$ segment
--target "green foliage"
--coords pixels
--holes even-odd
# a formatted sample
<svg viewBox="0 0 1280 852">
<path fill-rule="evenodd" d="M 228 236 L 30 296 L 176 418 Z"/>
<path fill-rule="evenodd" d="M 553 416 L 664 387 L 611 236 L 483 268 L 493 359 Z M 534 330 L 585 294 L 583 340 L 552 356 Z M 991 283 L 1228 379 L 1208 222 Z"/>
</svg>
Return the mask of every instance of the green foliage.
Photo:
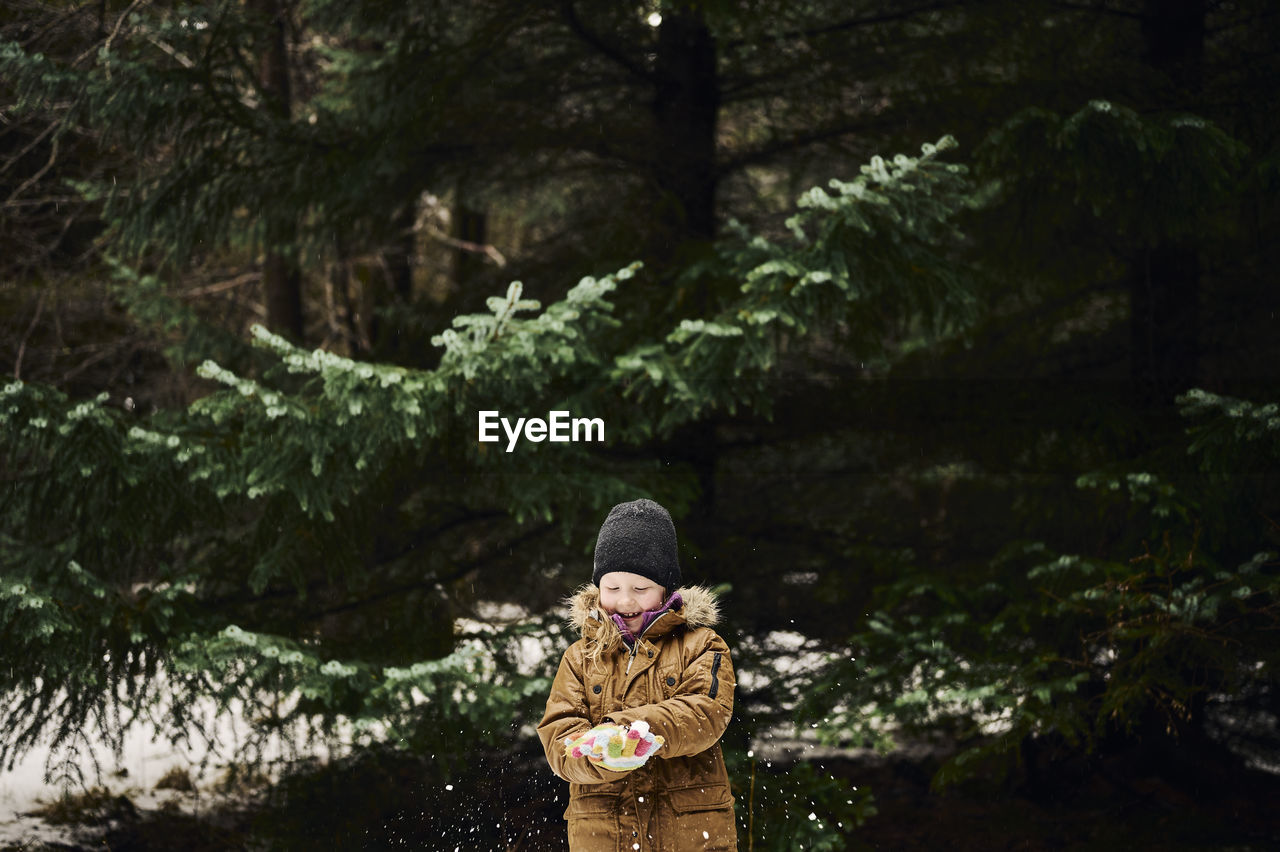
<svg viewBox="0 0 1280 852">
<path fill-rule="evenodd" d="M 831 852 L 846 848 L 846 840 L 855 829 L 877 813 L 872 792 L 851 785 L 806 763 L 778 769 L 761 766 L 761 761 L 750 754 L 730 751 L 725 756 L 733 783 L 738 823 L 738 848 L 781 851 L 797 849 Z"/>
<path fill-rule="evenodd" d="M 729 280 L 742 295 L 727 301 L 712 319 L 685 319 L 659 343 L 638 346 L 616 358 L 616 376 L 649 412 L 639 423 L 660 433 L 718 407 L 733 413 L 740 400 L 767 411 L 771 388 L 764 378 L 775 365 L 779 340 L 837 329 L 856 355 L 885 357 L 909 330 L 922 327 L 933 337 L 962 326 L 971 317 L 973 281 L 951 263 L 947 253 L 960 240 L 954 220 L 971 197 L 965 166 L 944 162 L 938 155 L 956 146 L 955 140 L 945 137 L 936 144 L 924 144 L 921 157 L 895 156 L 890 166 L 878 155 L 851 181 L 831 180 L 829 190 L 814 186 L 798 200 L 799 211 L 787 221 L 791 239 L 775 242 L 735 226 L 733 238 L 721 242 L 715 259 L 692 264 L 681 278 L 686 287 L 706 275 Z"/>
<path fill-rule="evenodd" d="M 507 719 L 546 681 L 481 678 L 473 666 L 476 649 L 403 670 L 321 660 L 314 639 L 273 642 L 234 626 L 241 617 L 260 621 L 252 606 L 209 607 L 212 600 L 279 595 L 281 583 L 291 584 L 302 599 L 316 586 L 312 564 L 358 593 L 365 544 L 352 538 L 353 526 L 368 522 L 359 504 L 397 466 L 467 443 L 450 419 L 476 409 L 475 399 L 452 388 L 497 395 L 505 387 L 538 386 L 544 364 L 561 357 L 564 340 L 580 340 L 579 329 L 562 321 L 573 310 L 600 311 L 613 279 L 586 283 L 527 327 L 507 316 L 514 305 L 498 299 L 494 323 L 471 339 L 467 352 L 448 338 L 442 367 L 430 374 L 355 362 L 322 352 L 306 353 L 263 331 L 258 341 L 281 359 L 271 377 L 288 384 L 293 375 L 306 377 L 292 394 L 206 363 L 201 373 L 232 388 L 200 400 L 184 413 L 161 412 L 146 426 L 131 424 L 101 398 L 76 405 L 50 389 L 10 382 L 3 391 L 6 466 L 16 474 L 5 483 L 4 592 L 6 650 L 14 661 L 5 688 L 25 694 L 7 723 L 6 756 L 14 757 L 53 725 L 59 743 L 106 703 L 120 702 L 132 715 L 150 714 L 156 705 L 190 706 L 213 674 L 219 706 L 299 691 L 299 717 L 407 713 L 415 688 L 443 712 L 456 705 L 492 736 L 504 727 L 491 714 Z M 571 494 L 612 502 L 629 487 L 603 470 L 589 471 L 546 462 L 533 489 L 517 474 L 505 482 L 513 497 L 505 504 L 518 525 L 525 516 L 545 517 Z M 80 689 L 61 717 L 45 710 L 59 689 Z M 493 477 L 476 482 L 474 502 L 500 501 Z M 474 680 L 489 692 L 453 694 L 460 680 Z M 184 736 L 187 713 L 171 711 L 174 736 Z M 452 626 L 435 622 L 449 653 Z M 471 445 L 481 468 L 486 462 L 483 445 Z M 169 663 L 171 679 L 158 677 L 161 658 Z M 449 500 L 466 500 L 451 484 Z M 246 647 L 262 652 L 250 660 Z"/>
<path fill-rule="evenodd" d="M 439 751 L 437 766 L 444 778 L 468 760 L 467 752 L 440 747 L 454 738 L 488 745 L 503 742 L 517 720 L 532 718 L 545 700 L 556 662 L 555 647 L 565 643 L 560 627 L 546 619 L 535 619 L 505 628 L 457 636 L 454 650 L 440 659 L 418 661 L 409 666 L 375 666 L 363 661 L 321 660 L 312 644 L 260 633 L 251 633 L 231 624 L 214 637 L 187 640 L 174 651 L 173 671 L 178 676 L 203 677 L 216 688 L 210 693 L 184 696 L 181 703 L 209 697 L 228 710 L 236 706 L 258 707 L 257 733 L 273 733 L 297 723 L 320 717 L 342 717 L 341 733 L 355 746 L 390 744 L 422 754 Z M 245 744 L 244 756 L 255 760 L 270 741 L 255 737 Z"/>
<path fill-rule="evenodd" d="M 178 5 L 135 3 L 107 40 L 74 60 L 25 51 L 17 42 L 0 43 L 0 68 L 14 90 L 14 109 L 21 115 L 52 110 L 59 135 L 90 126 L 117 150 L 134 152 L 132 174 L 105 174 L 77 182 L 78 192 L 101 204 L 102 217 L 113 226 L 116 251 L 126 256 L 168 261 L 176 268 L 228 246 L 241 250 L 267 245 L 312 262 L 333 255 L 338 233 L 348 254 L 368 251 L 390 237 L 388 210 L 425 188 L 426 165 L 434 160 L 422 150 L 423 138 L 436 134 L 428 107 L 449 81 L 405 71 L 405 57 L 421 56 L 421 38 L 436 39 L 433 49 L 445 51 L 449 28 L 432 24 L 450 16 L 442 10 L 404 10 L 376 25 L 367 17 L 360 20 L 363 35 L 376 39 L 387 28 L 405 24 L 383 55 L 346 48 L 340 29 L 301 46 L 291 112 L 276 109 L 260 78 L 259 60 L 271 35 L 271 26 L 251 4 L 191 3 Z M 292 235 L 275 227 L 282 221 L 298 226 Z"/>
<path fill-rule="evenodd" d="M 1011 542 L 983 574 L 949 578 L 919 570 L 878 591 L 878 608 L 851 641 L 854 656 L 834 657 L 799 710 L 803 717 L 824 716 L 824 736 L 836 742 L 867 742 L 941 729 L 970 744 L 938 772 L 939 784 L 960 779 L 975 771 L 992 772 L 991 757 L 1007 772 L 1020 761 L 1023 738 L 1054 733 L 1086 751 L 1117 735 L 1184 737 L 1203 733 L 1205 707 L 1224 696 L 1242 696 L 1275 683 L 1280 647 L 1272 638 L 1280 624 L 1280 581 L 1275 552 L 1261 549 L 1239 562 L 1224 552 L 1224 529 L 1196 507 L 1212 493 L 1209 479 L 1193 479 L 1179 488 L 1150 473 L 1082 475 L 1076 484 L 1101 517 L 1118 514 L 1140 535 L 1113 542 L 1113 555 L 1059 554 L 1041 543 Z M 1245 459 L 1230 450 L 1234 438 L 1258 438 L 1274 416 L 1274 405 L 1255 405 L 1197 392 L 1187 395 L 1189 413 L 1219 412 L 1213 420 L 1196 428 L 1192 448 L 1222 477 L 1238 475 Z"/>
<path fill-rule="evenodd" d="M 174 369 L 187 370 L 203 360 L 210 359 L 230 368 L 248 372 L 259 371 L 270 365 L 266 358 L 256 357 L 256 352 L 244 339 L 211 321 L 188 302 L 176 296 L 165 278 L 154 274 L 140 275 L 137 271 L 113 258 L 106 258 L 112 272 L 111 293 L 137 324 L 161 341 L 165 358 Z"/>
<path fill-rule="evenodd" d="M 272 238 L 267 225 L 283 216 L 303 216 L 302 252 L 316 253 L 320 239 L 330 239 L 332 217 L 350 213 L 348 198 L 334 198 L 327 188 L 344 185 L 339 178 L 352 162 L 342 130 L 300 122 L 267 108 L 255 61 L 269 32 L 266 22 L 244 6 L 190 4 L 174 10 L 143 3 L 96 52 L 96 64 L 61 62 L 52 56 L 28 55 L 15 43 L 0 44 L 0 67 L 13 84 L 18 113 L 44 109 L 51 103 L 66 105 L 57 119 L 60 133 L 79 127 L 97 127 L 114 144 L 141 156 L 139 173 L 126 183 L 113 174 L 77 185 L 85 196 L 101 203 L 104 218 L 115 225 L 118 249 L 131 256 L 142 253 L 180 264 L 219 245 L 250 246 Z"/>
<path fill-rule="evenodd" d="M 691 41 L 650 25 L 628 4 L 306 2 L 289 6 L 289 110 L 261 82 L 266 41 L 273 35 L 254 3 L 29 4 L 0 18 L 6 242 L 43 265 L 63 232 L 103 216 L 124 259 L 112 295 L 156 333 L 176 369 L 203 364 L 192 407 L 137 415 L 28 384 L 0 394 L 0 757 L 11 758 L 50 733 L 66 758 L 55 765 L 68 779 L 87 729 L 115 741 L 129 721 L 152 717 L 170 736 L 199 736 L 216 712 L 249 707 L 248 759 L 267 752 L 268 739 L 292 732 L 451 754 L 450 737 L 494 741 L 538 711 L 546 646 L 569 640 L 538 619 L 470 636 L 457 625 L 475 600 L 503 593 L 536 609 L 577 573 L 602 508 L 649 493 L 678 514 L 705 498 L 687 545 L 702 564 L 732 574 L 743 623 L 832 635 L 865 611 L 869 620 L 821 677 L 793 669 L 747 698 L 826 721 L 839 742 L 890 742 L 923 731 L 960 737 L 969 747 L 940 776 L 948 779 L 1017 763 L 1020 741 L 1049 731 L 1091 749 L 1110 737 L 1184 735 L 1202 728 L 1206 705 L 1274 690 L 1274 407 L 1206 393 L 1188 395 L 1193 476 L 1180 443 L 1148 449 L 1171 418 L 1135 411 L 1129 400 L 1087 398 L 1058 380 L 1111 378 L 1122 373 L 1135 341 L 1120 341 L 1147 250 L 1175 242 L 1198 264 L 1193 332 L 1206 381 L 1271 375 L 1273 231 L 1279 157 L 1272 150 L 1274 89 L 1252 63 L 1267 54 L 1261 3 L 1218 4 L 1203 42 L 1205 90 L 1179 92 L 1177 103 L 1213 119 L 1166 111 L 1168 86 L 1134 17 L 1083 5 L 963 4 L 872 14 L 843 2 L 679 4 L 662 10 L 713 43 L 698 81 L 680 75 Z M 271 248 L 348 302 L 351 348 L 314 352 L 194 307 L 193 266 L 250 268 Z M 409 226 L 430 196 L 432 209 L 486 206 L 516 220 L 514 272 L 529 285 L 462 286 L 445 306 L 387 303 L 380 260 L 421 250 L 424 231 Z M 601 418 L 608 424 L 605 447 L 524 445 L 512 452 L 473 440 L 475 411 L 536 415 L 553 408 Z M 715 176 L 717 223 L 739 218 L 715 246 L 673 231 L 668 164 Z M 949 136 L 917 157 L 875 157 L 856 175 L 841 174 L 892 134 L 913 140 L 995 130 L 969 171 L 938 156 Z M 797 832 L 832 844 L 841 808 L 825 778 L 760 779 L 785 802 L 821 802 Z M 1062 398 L 1028 413 L 1033 393 L 978 386 L 956 377 L 1047 376 Z M 346 359 L 361 337 L 401 337 L 400 360 L 432 370 Z M 45 293 L 6 298 L 16 337 L 39 330 Z M 673 237 L 634 266 L 599 280 L 582 272 L 619 267 L 655 234 Z M 665 145 L 712 128 L 691 163 Z M 872 375 L 941 377 L 939 384 L 859 381 Z M 793 187 L 836 173 L 789 210 Z"/>
<path fill-rule="evenodd" d="M 1188 451 L 1199 456 L 1202 470 L 1211 475 L 1221 476 L 1233 469 L 1247 469 L 1251 461 L 1263 462 L 1280 454 L 1280 403 L 1260 404 L 1195 389 L 1179 398 L 1183 415 L 1200 420 L 1190 431 L 1192 441 Z"/>
<path fill-rule="evenodd" d="M 706 273 L 741 282 L 742 296 L 711 317 L 681 320 L 638 342 L 619 334 L 610 294 L 637 281 L 639 265 L 581 281 L 548 307 L 524 298 L 517 281 L 483 313 L 458 317 L 432 341 L 443 351 L 429 371 L 358 361 L 321 350 L 309 351 L 257 327 L 250 373 L 207 360 L 196 371 L 213 389 L 188 407 L 137 418 L 107 404 L 106 396 L 78 404 L 52 389 L 13 381 L 0 398 L 4 443 L 3 549 L 5 696 L 3 756 L 14 757 L 47 732 L 59 744 L 107 708 L 153 721 L 175 738 L 205 730 L 198 707 L 250 707 L 259 734 L 245 748 L 256 753 L 278 732 L 387 740 L 434 752 L 452 732 L 493 741 L 535 711 L 550 672 L 520 664 L 516 648 L 533 626 L 469 640 L 453 630 L 460 583 L 496 556 L 558 533 L 564 542 L 589 540 L 579 521 L 639 492 L 658 496 L 679 512 L 694 496 L 689 470 L 619 453 L 721 411 L 763 405 L 779 338 L 772 325 L 798 336 L 838 316 L 853 325 L 871 298 L 899 289 L 903 302 L 861 325 L 869 339 L 886 322 L 911 324 L 943 281 L 955 298 L 951 308 L 935 308 L 930 323 L 962 319 L 962 280 L 942 271 L 951 215 L 967 198 L 963 172 L 940 162 L 931 148 L 920 158 L 899 158 L 890 172 L 877 159 L 862 179 L 836 185 L 837 196 L 809 193 L 789 244 L 750 239 L 730 244 Z M 479 410 L 527 414 L 560 409 L 605 420 L 607 445 L 524 443 L 514 452 L 475 440 Z M 176 332 L 200 319 L 169 310 L 161 283 L 118 269 L 142 309 L 175 321 Z"/>
<path fill-rule="evenodd" d="M 1032 205 L 1051 197 L 1056 203 L 1025 212 L 1034 218 L 1055 217 L 1054 227 L 1069 228 L 1073 210 L 1090 215 L 1124 238 L 1147 244 L 1171 237 L 1203 237 L 1219 227 L 1223 207 L 1238 189 L 1247 148 L 1209 120 L 1192 115 L 1141 115 L 1132 108 L 1097 99 L 1066 118 L 1044 109 L 1030 109 L 1015 116 L 987 137 L 977 152 L 982 171 L 996 182 L 995 193 L 1015 192 Z"/>
<path fill-rule="evenodd" d="M 1261 190 L 1262 179 L 1255 172 L 1260 155 L 1241 140 L 1250 137 L 1201 116 L 1137 108 L 1106 100 L 1093 100 L 1073 111 L 1056 111 L 1036 106 L 1018 112 L 988 133 L 976 149 L 974 171 L 985 205 L 971 229 L 998 237 L 975 244 L 975 260 L 987 273 L 990 301 L 1001 306 L 993 312 L 994 326 L 969 339 L 999 340 L 998 328 L 1008 326 L 1007 311 L 1033 319 L 1013 349 L 1050 335 L 1059 343 L 1078 335 L 1079 358 L 1096 358 L 1127 320 L 1130 301 L 1116 296 L 1144 273 L 1144 252 L 1168 244 L 1195 246 L 1205 258 L 1248 258 L 1251 230 L 1237 215 L 1251 194 Z M 1205 292 L 1236 286 L 1209 273 L 1206 265 Z M 1197 330 L 1206 349 L 1215 333 L 1210 322 Z"/>
</svg>

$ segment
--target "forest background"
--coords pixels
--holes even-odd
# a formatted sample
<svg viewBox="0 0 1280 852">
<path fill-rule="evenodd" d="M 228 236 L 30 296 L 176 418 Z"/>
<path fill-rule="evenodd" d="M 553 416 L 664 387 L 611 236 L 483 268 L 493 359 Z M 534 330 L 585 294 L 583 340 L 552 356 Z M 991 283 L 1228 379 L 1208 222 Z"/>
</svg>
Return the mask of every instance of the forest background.
<svg viewBox="0 0 1280 852">
<path fill-rule="evenodd" d="M 1280 411 L 1276 226 L 1280 224 L 1280 11 L 1262 0 L 1077 0 L 1073 2 L 439 2 L 6 0 L 0 17 L 0 435 L 0 760 L 52 742 L 49 770 L 71 790 L 91 787 L 76 757 L 143 721 L 179 742 L 198 742 L 228 712 L 250 720 L 253 732 L 225 757 L 246 784 L 281 744 L 352 743 L 349 756 L 324 765 L 299 758 L 233 814 L 151 823 L 153 842 L 348 847 L 456 839 L 464 848 L 561 848 L 563 795 L 530 736 L 566 633 L 560 599 L 587 579 L 592 539 L 609 505 L 645 494 L 673 509 L 687 578 L 719 589 L 741 683 L 727 740 L 744 848 L 857 848 L 1016 838 L 1027 848 L 1275 843 L 1280 600 L 1276 566 Z M 605 444 L 479 444 L 479 409 L 516 417 L 563 410 L 606 422 Z M 929 743 L 919 791 L 847 756 Z M 770 740 L 800 732 L 801 760 L 760 758 Z"/>
</svg>

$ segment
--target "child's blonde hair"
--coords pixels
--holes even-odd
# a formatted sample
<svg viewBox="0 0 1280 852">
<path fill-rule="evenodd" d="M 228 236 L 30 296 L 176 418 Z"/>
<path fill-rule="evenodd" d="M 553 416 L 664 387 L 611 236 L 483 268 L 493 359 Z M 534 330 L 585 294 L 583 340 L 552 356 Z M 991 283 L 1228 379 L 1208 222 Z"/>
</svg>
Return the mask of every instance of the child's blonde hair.
<svg viewBox="0 0 1280 852">
<path fill-rule="evenodd" d="M 595 662 L 622 640 L 621 632 L 612 618 L 600 608 L 599 600 L 600 590 L 593 582 L 578 588 L 565 600 L 570 609 L 569 623 L 571 628 L 581 628 L 583 638 L 587 640 L 584 655 L 587 660 Z M 664 604 L 669 601 L 674 591 L 663 587 L 662 599 Z"/>
</svg>

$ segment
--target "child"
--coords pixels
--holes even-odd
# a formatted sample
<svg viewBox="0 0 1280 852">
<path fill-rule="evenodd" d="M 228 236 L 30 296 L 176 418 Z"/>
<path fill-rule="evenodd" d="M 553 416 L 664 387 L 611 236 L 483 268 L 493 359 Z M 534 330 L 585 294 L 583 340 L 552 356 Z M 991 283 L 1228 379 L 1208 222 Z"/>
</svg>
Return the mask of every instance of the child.
<svg viewBox="0 0 1280 852">
<path fill-rule="evenodd" d="M 706 588 L 682 588 L 674 525 L 667 510 L 649 499 L 615 505 L 602 526 L 596 544 L 592 582 L 571 597 L 571 620 L 583 635 L 564 653 L 538 731 L 553 772 L 570 783 L 569 805 L 565 813 L 571 852 L 603 850 L 737 850 L 733 801 L 719 741 L 731 718 L 735 681 L 727 644 L 711 629 L 718 619 L 717 601 Z"/>
</svg>

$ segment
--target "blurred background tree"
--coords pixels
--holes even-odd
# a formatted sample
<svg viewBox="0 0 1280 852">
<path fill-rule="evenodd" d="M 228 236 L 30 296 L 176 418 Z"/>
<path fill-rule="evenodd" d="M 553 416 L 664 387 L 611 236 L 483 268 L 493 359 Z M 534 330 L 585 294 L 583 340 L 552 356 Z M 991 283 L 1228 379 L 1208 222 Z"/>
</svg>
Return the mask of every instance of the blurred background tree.
<svg viewBox="0 0 1280 852">
<path fill-rule="evenodd" d="M 189 706 L 193 696 L 307 693 L 288 717 L 399 719 L 394 730 L 423 753 L 440 753 L 443 718 L 402 704 L 391 683 L 452 696 L 451 676 L 472 682 L 454 620 L 511 599 L 537 615 L 580 581 L 592 534 L 609 503 L 643 491 L 678 513 L 689 577 L 731 585 L 727 609 L 743 670 L 769 671 L 773 636 L 880 667 L 747 682 L 740 699 L 739 747 L 775 724 L 817 677 L 843 685 L 821 714 L 837 740 L 882 735 L 843 717 L 857 696 L 876 703 L 877 730 L 946 735 L 989 747 L 993 715 L 1003 720 L 999 752 L 1014 758 L 1011 784 L 1035 785 L 1035 745 L 1160 750 L 1217 729 L 1199 766 L 1268 751 L 1267 714 L 1275 714 L 1273 586 L 1249 579 L 1238 609 L 1185 610 L 1172 621 L 1205 630 L 1198 645 L 1128 633 L 1110 614 L 1130 606 L 1114 596 L 1170 579 L 1192 597 L 1211 574 L 1275 576 L 1273 456 L 1189 455 L 1176 396 L 1193 388 L 1264 404 L 1276 397 L 1276 12 L 1266 2 L 14 3 L 0 12 L 0 224 L 5 372 L 27 383 L 6 396 L 5 580 L 13 593 L 8 694 L 25 697 L 7 746 L 83 721 L 164 662 L 193 673 L 176 700 L 139 692 L 132 706 Z M 607 447 L 482 452 L 471 436 L 476 407 L 534 415 L 561 406 L 611 429 Z M 476 700 L 491 709 L 467 723 L 494 736 L 498 719 L 536 712 L 540 695 L 527 670 Z M 1107 485 L 1136 475 L 1170 486 L 1180 510 L 1153 518 L 1131 516 Z M 895 153 L 953 134 L 969 178 L 935 165 L 893 177 Z M 1242 675 L 1206 650 L 1217 640 L 1248 642 L 1262 664 Z M 1073 621 L 1042 597 L 1103 591 L 1074 613 L 1090 643 L 1063 643 Z M 923 665 L 949 673 L 929 700 L 898 701 Z M 1260 720 L 1234 742 L 1220 732 L 1224 707 Z M 49 715 L 52 684 L 84 680 L 76 701 Z M 919 623 L 957 635 L 934 636 L 951 656 L 920 651 Z M 388 681 L 381 671 L 452 659 L 440 669 Z M 558 306 L 521 326 L 522 299 Z M 1126 650 L 1145 662 L 1127 669 L 1096 660 Z M 250 346 L 248 327 L 264 322 L 278 337 Z M 458 314 L 485 317 L 447 337 Z M 1166 698 L 1121 700 L 1126 687 Z"/>
</svg>

